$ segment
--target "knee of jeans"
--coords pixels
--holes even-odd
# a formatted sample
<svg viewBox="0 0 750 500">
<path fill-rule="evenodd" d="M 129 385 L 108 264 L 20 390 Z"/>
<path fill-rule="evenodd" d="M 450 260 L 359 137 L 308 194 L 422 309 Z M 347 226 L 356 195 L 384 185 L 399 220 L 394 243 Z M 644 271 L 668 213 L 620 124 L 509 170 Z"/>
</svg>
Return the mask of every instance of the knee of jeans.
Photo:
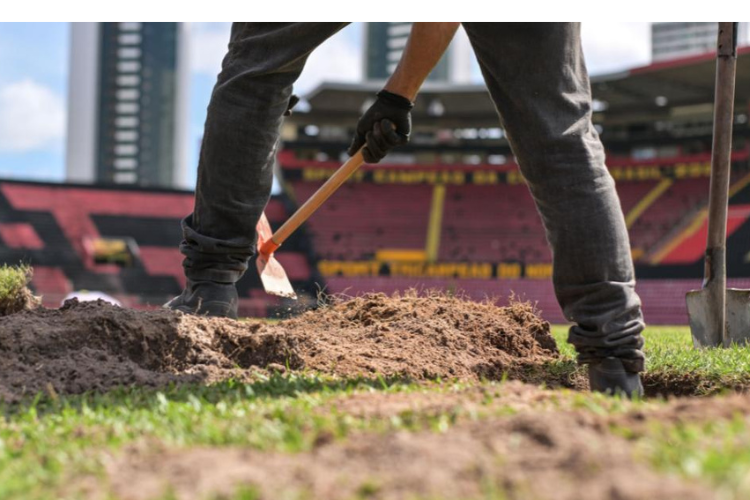
<svg viewBox="0 0 750 500">
<path fill-rule="evenodd" d="M 597 167 L 583 161 L 577 166 L 565 166 L 553 164 L 536 168 L 530 173 L 523 173 L 526 183 L 537 201 L 552 203 L 556 200 L 570 202 L 576 199 L 585 199 L 590 200 L 599 194 L 615 192 L 615 183 L 606 167 Z"/>
<path fill-rule="evenodd" d="M 548 186 L 558 189 L 586 186 L 596 186 L 601 187 L 602 183 L 615 185 L 605 164 L 603 153 L 580 145 L 568 145 L 561 147 L 556 144 L 549 145 L 541 144 L 538 149 L 527 154 L 519 154 L 518 159 L 521 172 L 530 187 L 537 186 L 541 187 Z"/>
</svg>

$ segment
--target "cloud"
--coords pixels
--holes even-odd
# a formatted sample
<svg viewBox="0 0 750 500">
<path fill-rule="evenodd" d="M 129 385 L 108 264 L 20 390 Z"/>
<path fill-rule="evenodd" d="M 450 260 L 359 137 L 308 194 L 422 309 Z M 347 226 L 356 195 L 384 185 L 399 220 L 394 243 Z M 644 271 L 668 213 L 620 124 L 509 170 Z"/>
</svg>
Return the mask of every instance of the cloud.
<svg viewBox="0 0 750 500">
<path fill-rule="evenodd" d="M 59 148 L 65 135 L 66 113 L 64 101 L 60 96 L 50 89 L 30 79 L 25 79 L 20 81 L 0 86 L 0 152 L 23 152 Z"/>
<path fill-rule="evenodd" d="M 226 52 L 230 37 L 231 23 L 193 23 L 191 27 L 189 47 L 190 53 L 190 63 L 191 71 L 194 73 L 215 77 L 218 73 L 221 67 L 221 62 Z"/>
<path fill-rule="evenodd" d="M 590 74 L 601 74 L 649 64 L 651 60 L 650 23 L 600 22 L 583 22 L 582 27 L 582 41 L 588 69 Z"/>
<path fill-rule="evenodd" d="M 295 92 L 302 94 L 309 92 L 323 81 L 332 82 L 356 82 L 361 81 L 363 76 L 362 47 L 362 42 L 354 43 L 349 33 L 339 32 L 324 43 L 312 53 L 307 62 L 304 71 L 295 85 Z M 351 30 L 355 27 L 349 27 L 345 30 Z"/>
<path fill-rule="evenodd" d="M 303 94 L 311 90 L 322 81 L 351 82 L 358 81 L 362 78 L 361 41 L 357 36 L 359 27 L 351 26 L 344 32 L 338 33 L 315 50 L 308 60 L 304 71 L 295 86 L 295 92 Z M 216 76 L 220 69 L 222 60 L 226 52 L 230 34 L 231 25 L 227 23 L 193 23 L 190 33 L 190 57 L 191 73 L 201 75 Z M 357 38 L 356 43 L 352 38 Z"/>
<path fill-rule="evenodd" d="M 584 22 L 582 26 L 582 39 L 589 72 L 594 75 L 649 64 L 651 57 L 650 34 L 650 23 L 602 22 Z M 362 23 L 354 23 L 321 45 L 310 57 L 303 73 L 295 86 L 296 92 L 302 94 L 308 92 L 323 81 L 352 82 L 360 81 L 362 77 L 362 58 L 363 28 Z M 230 23 L 194 23 L 191 28 L 191 69 L 193 73 L 213 77 L 217 75 L 228 44 L 231 27 Z M 475 63 L 471 79 L 480 83 L 481 79 Z"/>
</svg>

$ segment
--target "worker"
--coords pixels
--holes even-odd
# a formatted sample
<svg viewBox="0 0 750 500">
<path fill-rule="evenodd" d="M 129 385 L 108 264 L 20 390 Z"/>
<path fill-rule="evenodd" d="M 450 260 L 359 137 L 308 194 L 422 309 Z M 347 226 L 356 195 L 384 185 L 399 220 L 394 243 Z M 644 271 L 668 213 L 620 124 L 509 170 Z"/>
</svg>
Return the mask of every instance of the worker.
<svg viewBox="0 0 750 500">
<path fill-rule="evenodd" d="M 587 365 L 591 390 L 633 396 L 642 395 L 640 373 L 644 368 L 641 302 L 634 289 L 635 280 L 626 225 L 613 180 L 606 167 L 603 147 L 592 123 L 592 97 L 580 41 L 580 23 L 463 23 L 516 159 L 542 217 L 553 256 L 553 280 L 555 293 L 566 318 L 572 323 L 567 340 L 575 346 L 580 364 Z M 346 23 L 234 23 L 231 40 L 209 104 L 199 163 L 194 212 L 182 221 L 184 239 L 181 245 L 187 284 L 182 294 L 166 304 L 172 309 L 213 316 L 237 317 L 236 281 L 242 276 L 256 247 L 255 227 L 271 194 L 274 160 L 284 114 L 289 111 L 292 88 L 313 49 L 344 27 Z M 349 155 L 362 148 L 366 162 L 378 163 L 391 149 L 409 141 L 412 105 L 421 86 L 448 46 L 460 23 L 415 23 L 397 68 L 358 123 Z"/>
</svg>

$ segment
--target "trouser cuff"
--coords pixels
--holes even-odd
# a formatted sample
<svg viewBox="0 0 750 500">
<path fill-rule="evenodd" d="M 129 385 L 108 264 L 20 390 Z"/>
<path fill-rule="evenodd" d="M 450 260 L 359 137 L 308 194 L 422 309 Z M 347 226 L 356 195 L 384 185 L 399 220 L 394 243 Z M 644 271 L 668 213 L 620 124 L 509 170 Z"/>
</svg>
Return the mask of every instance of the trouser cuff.
<svg viewBox="0 0 750 500">
<path fill-rule="evenodd" d="M 211 281 L 223 283 L 236 283 L 241 278 L 243 273 L 237 271 L 213 269 L 203 269 L 199 270 L 185 269 L 185 274 L 188 279 L 192 281 Z"/>
<path fill-rule="evenodd" d="M 620 359 L 625 370 L 632 373 L 639 373 L 645 371 L 645 356 L 643 352 L 639 350 L 630 350 L 626 353 L 606 352 L 593 353 L 589 352 L 579 353 L 577 359 L 579 365 L 585 365 L 599 362 L 604 359 L 610 357 L 614 357 Z"/>
</svg>

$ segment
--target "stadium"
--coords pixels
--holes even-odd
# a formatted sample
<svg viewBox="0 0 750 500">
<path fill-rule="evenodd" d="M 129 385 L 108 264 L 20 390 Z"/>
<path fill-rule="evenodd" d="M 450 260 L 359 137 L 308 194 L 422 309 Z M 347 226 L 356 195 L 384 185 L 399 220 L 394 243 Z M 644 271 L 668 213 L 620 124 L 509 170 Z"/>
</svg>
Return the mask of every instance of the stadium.
<svg viewBox="0 0 750 500">
<path fill-rule="evenodd" d="M 621 301 L 623 277 L 598 275 L 575 287 L 579 310 L 564 317 L 553 290 L 553 258 L 545 228 L 502 125 L 471 50 L 468 23 L 353 23 L 304 68 L 327 75 L 300 90 L 297 106 L 280 120 L 278 143 L 253 95 L 280 112 L 294 100 L 265 98 L 289 66 L 267 75 L 231 76 L 241 92 L 225 94 L 210 65 L 210 80 L 191 74 L 198 91 L 187 91 L 186 62 L 219 39 L 217 52 L 231 68 L 243 43 L 254 49 L 258 34 L 307 32 L 308 23 L 83 23 L 0 23 L 0 67 L 22 67 L 4 48 L 14 46 L 25 57 L 41 46 L 52 55 L 31 57 L 37 68 L 60 57 L 44 34 L 56 31 L 69 41 L 68 102 L 64 177 L 35 182 L 38 151 L 6 153 L 12 130 L 33 131 L 35 109 L 54 116 L 51 97 L 24 80 L 8 88 L 0 77 L 0 173 L 0 222 L 0 500 L 602 500 L 740 500 L 750 497 L 750 305 L 750 23 L 606 23 L 598 26 L 622 33 L 651 33 L 651 63 L 590 76 L 592 121 L 602 141 L 625 221 L 646 326 L 644 331 L 636 300 Z M 253 210 L 236 189 L 246 187 L 224 167 L 257 167 L 273 167 L 275 183 L 264 213 L 276 233 L 270 238 L 262 216 L 257 232 L 259 253 L 235 287 L 215 260 L 187 279 L 181 251 L 183 221 L 221 176 L 227 218 Z M 450 34 L 415 102 L 385 95 L 412 123 L 409 142 L 389 151 L 379 164 L 360 164 L 362 150 L 348 157 L 351 140 L 419 31 Z M 225 124 L 217 169 L 192 189 L 190 152 L 217 141 L 210 124 Z M 223 254 L 235 267 L 247 240 L 192 234 L 203 253 Z M 225 99 L 243 120 L 209 110 L 199 128 L 186 108 L 190 94 L 206 93 L 198 104 Z M 283 230 L 343 172 L 342 165 L 357 168 L 287 239 Z M 336 82 L 328 68 L 352 65 L 341 48 L 361 44 L 362 77 Z M 638 42 L 587 31 L 613 60 Z M 563 22 L 536 32 L 564 33 L 567 41 L 581 27 Z M 579 252 L 569 265 L 586 274 L 593 252 Z M 273 137 L 273 162 L 250 133 Z M 573 234 L 602 228 L 567 220 L 564 227 Z M 627 248 L 621 243 L 614 259 L 629 270 Z M 580 68 L 565 58 L 564 73 L 581 77 Z M 718 331 L 709 342 L 695 332 L 703 326 Z M 591 138 L 589 114 L 583 113 L 581 134 Z M 726 289 L 722 281 L 722 241 L 726 247 Z M 716 233 L 726 208 L 726 239 Z M 203 43 L 188 60 L 188 41 Z M 297 297 L 289 298 L 281 267 Z M 555 155 L 559 143 L 539 149 Z"/>
<path fill-rule="evenodd" d="M 317 293 L 358 295 L 367 291 L 395 292 L 412 288 L 460 291 L 474 299 L 506 298 L 512 294 L 535 301 L 547 321 L 564 323 L 551 286 L 551 257 L 541 221 L 518 169 L 485 87 L 428 84 L 418 99 L 414 113 L 413 141 L 377 166 L 364 166 L 277 254 L 302 298 L 302 308 L 317 303 Z M 628 227 L 644 313 L 649 324 L 686 324 L 685 292 L 701 286 L 710 164 L 714 60 L 710 53 L 641 67 L 592 79 L 596 123 L 607 152 L 607 164 L 615 180 Z M 179 220 L 192 210 L 192 193 L 169 190 L 45 184 L 4 181 L 0 185 L 2 209 L 0 258 L 5 262 L 29 262 L 36 268 L 32 286 L 48 305 L 57 305 L 71 291 L 84 289 L 105 292 L 131 307 L 157 307 L 182 290 L 184 279 L 178 247 L 181 237 Z M 285 121 L 277 171 L 282 190 L 271 199 L 265 213 L 276 228 L 342 164 L 358 115 L 377 89 L 373 84 L 322 84 L 306 97 L 310 110 L 296 113 Z M 750 169 L 746 83 L 750 83 L 750 48 L 739 51 L 728 230 L 728 266 L 731 285 L 740 289 L 750 284 L 750 262 L 747 251 L 750 235 Z M 239 284 L 243 316 L 264 317 L 285 314 L 291 305 L 265 294 L 255 274 L 248 273 Z"/>
</svg>

